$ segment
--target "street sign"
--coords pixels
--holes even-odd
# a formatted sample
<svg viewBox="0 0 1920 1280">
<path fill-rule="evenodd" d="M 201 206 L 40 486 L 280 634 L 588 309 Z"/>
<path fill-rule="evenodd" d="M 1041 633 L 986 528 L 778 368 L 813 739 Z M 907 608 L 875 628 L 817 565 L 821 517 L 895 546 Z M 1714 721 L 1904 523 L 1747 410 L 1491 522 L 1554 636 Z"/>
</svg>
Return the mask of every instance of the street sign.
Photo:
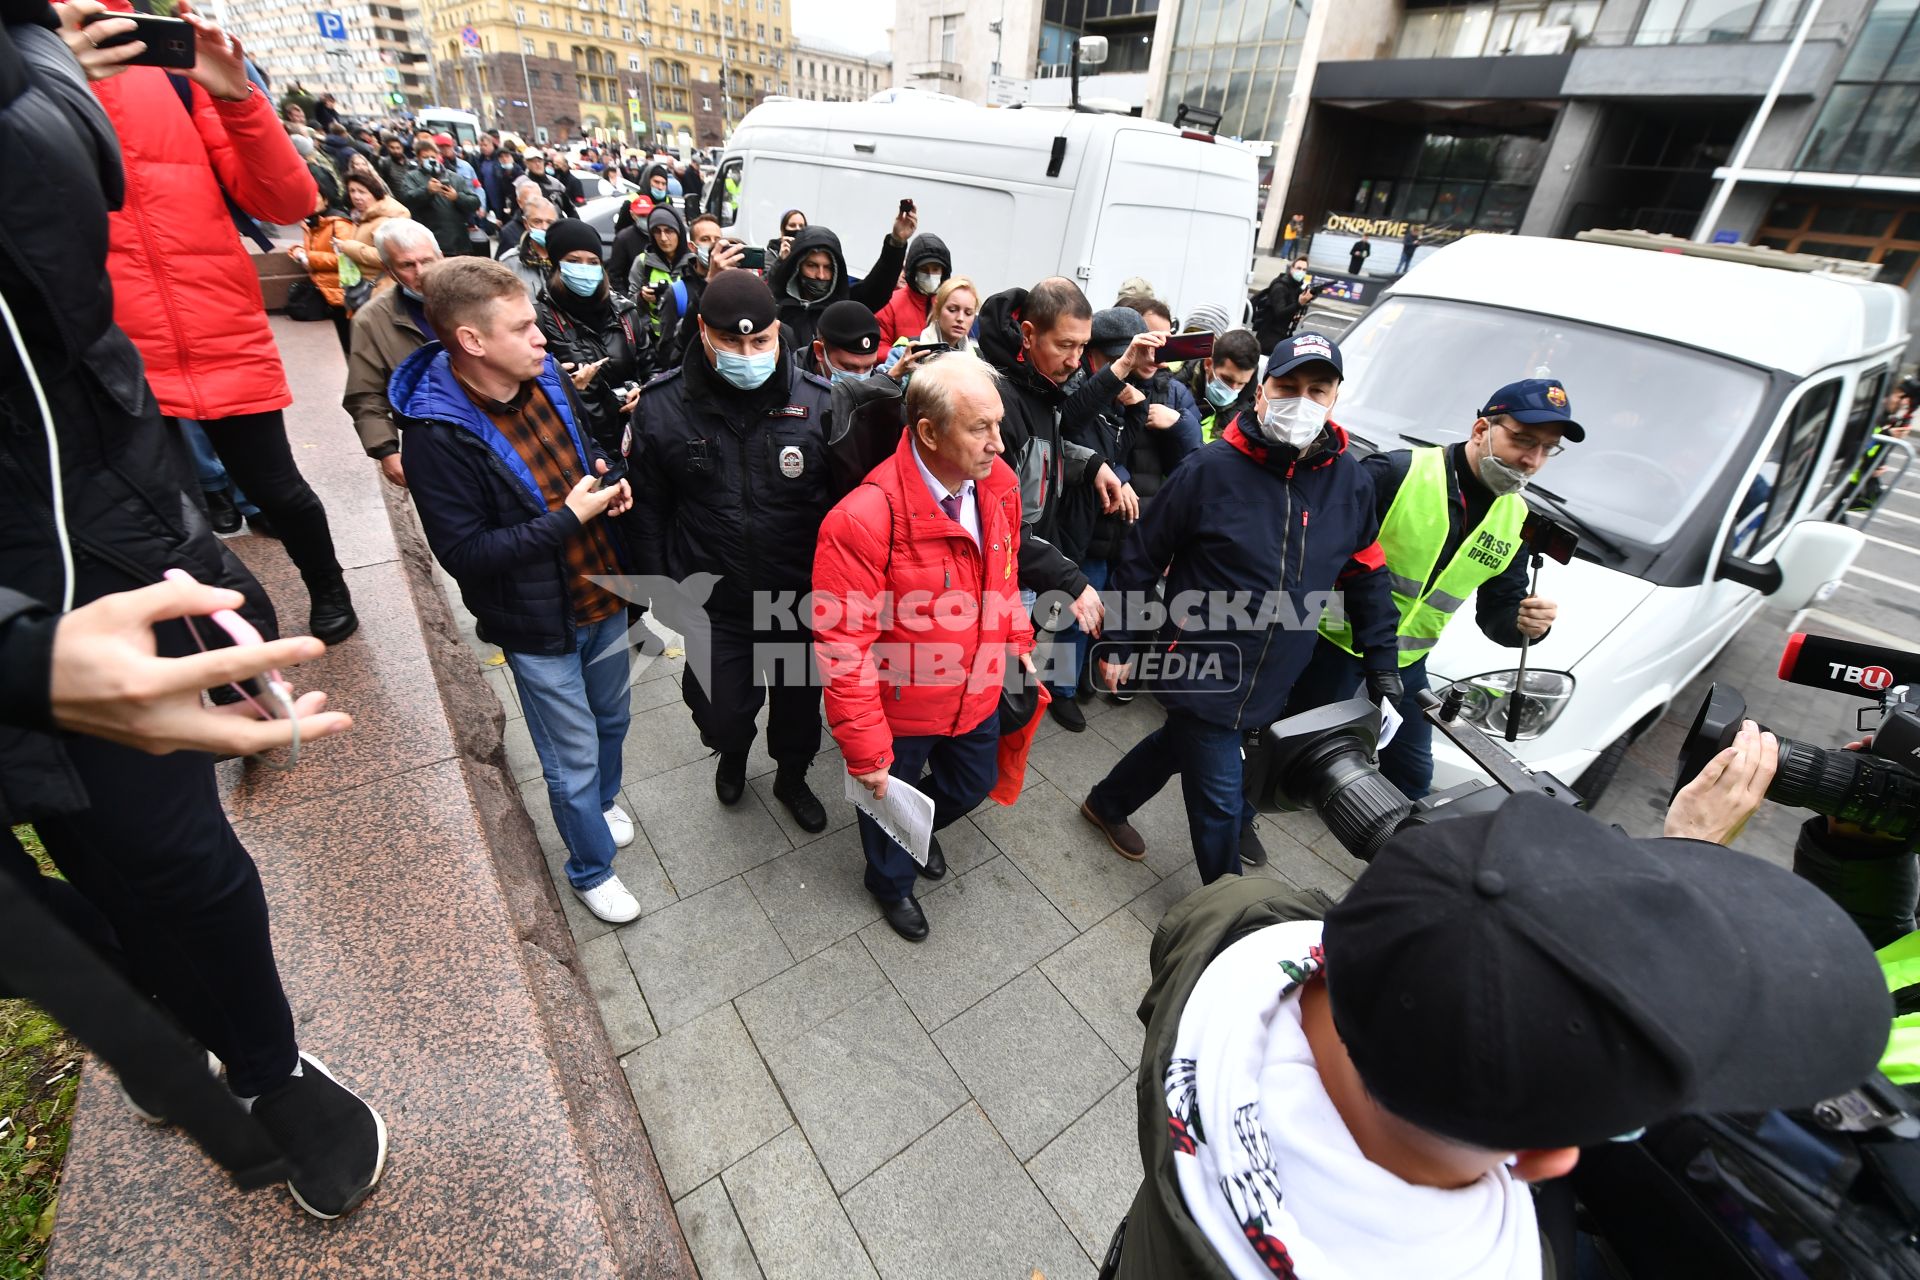
<svg viewBox="0 0 1920 1280">
<path fill-rule="evenodd" d="M 470 25 L 463 27 L 460 34 L 462 42 L 469 47 L 478 47 L 480 43 L 480 36 L 475 28 Z"/>
<path fill-rule="evenodd" d="M 316 11 L 315 15 L 321 39 L 344 41 L 348 38 L 343 16 L 339 12 L 327 11 Z"/>
</svg>

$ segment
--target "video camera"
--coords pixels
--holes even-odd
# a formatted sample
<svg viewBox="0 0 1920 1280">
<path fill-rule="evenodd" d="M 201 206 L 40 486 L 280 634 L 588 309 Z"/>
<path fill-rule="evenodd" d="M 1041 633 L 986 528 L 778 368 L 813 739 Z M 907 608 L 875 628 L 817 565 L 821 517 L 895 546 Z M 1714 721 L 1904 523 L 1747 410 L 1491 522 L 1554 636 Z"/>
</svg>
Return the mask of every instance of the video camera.
<svg viewBox="0 0 1920 1280">
<path fill-rule="evenodd" d="M 1520 791 L 1536 791 L 1573 806 L 1579 800 L 1572 788 L 1549 773 L 1533 771 L 1476 726 L 1458 718 L 1468 690 L 1453 685 L 1441 697 L 1427 690 L 1420 695 L 1422 714 L 1493 780 L 1466 782 L 1414 802 L 1378 772 L 1377 750 L 1382 724 L 1381 708 L 1361 695 L 1277 721 L 1251 735 L 1243 746 L 1243 788 L 1248 801 L 1264 813 L 1314 809 L 1349 852 L 1367 862 L 1402 827 L 1493 810 Z"/>
<path fill-rule="evenodd" d="M 1859 751 L 1827 749 L 1780 737 L 1778 772 L 1766 794 L 1775 803 L 1807 809 L 1879 834 L 1911 841 L 1920 833 L 1920 654 L 1796 632 L 1789 640 L 1777 675 L 1785 681 L 1876 700 L 1878 726 L 1863 723 L 1874 709 L 1863 709 L 1857 727 L 1874 732 L 1870 745 Z M 1748 712 L 1743 696 L 1731 686 L 1711 685 L 1681 750 L 1675 790 L 1685 786 L 1720 751 L 1731 744 Z"/>
</svg>

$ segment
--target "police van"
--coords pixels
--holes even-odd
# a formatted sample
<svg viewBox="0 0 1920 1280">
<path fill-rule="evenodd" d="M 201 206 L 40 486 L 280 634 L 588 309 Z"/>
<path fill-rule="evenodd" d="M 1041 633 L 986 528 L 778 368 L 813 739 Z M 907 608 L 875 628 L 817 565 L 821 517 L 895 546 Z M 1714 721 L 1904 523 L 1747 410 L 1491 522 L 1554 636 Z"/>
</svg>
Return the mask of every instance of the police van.
<svg viewBox="0 0 1920 1280">
<path fill-rule="evenodd" d="M 1076 280 L 1096 307 L 1111 305 L 1123 279 L 1143 276 L 1179 316 L 1204 302 L 1237 311 L 1244 301 L 1257 226 L 1257 160 L 1248 148 L 1205 132 L 1124 115 L 1047 109 L 991 109 L 943 96 L 901 92 L 891 102 L 833 103 L 775 99 L 751 109 L 731 134 L 707 203 L 734 235 L 756 246 L 778 237 L 782 213 L 794 207 L 837 234 L 855 274 L 870 266 L 905 197 L 915 201 L 921 230 L 939 235 L 951 250 L 955 273 L 974 279 L 985 295 L 1059 275 Z"/>
<path fill-rule="evenodd" d="M 1532 767 L 1552 772 L 1591 800 L 1607 786 L 1627 749 L 1765 602 L 1796 611 L 1831 593 L 1863 545 L 1859 531 L 1824 521 L 1854 469 L 1909 340 L 1906 293 L 1794 256 L 1671 243 L 1652 253 L 1629 234 L 1612 244 L 1513 236 L 1471 236 L 1439 250 L 1394 283 L 1342 341 L 1347 373 L 1334 417 L 1367 448 L 1390 449 L 1463 440 L 1489 392 L 1516 379 L 1547 375 L 1563 381 L 1587 438 L 1547 465 L 1526 492 L 1529 507 L 1575 530 L 1580 544 L 1572 564 L 1545 563 L 1538 593 L 1560 604 L 1556 625 L 1530 652 L 1514 750 Z M 1466 717 L 1503 739 L 1513 710 L 1518 651 L 1493 644 L 1476 627 L 1466 604 L 1427 660 L 1432 687 L 1466 683 Z M 1449 742 L 1435 740 L 1435 790 L 1480 774 Z"/>
</svg>

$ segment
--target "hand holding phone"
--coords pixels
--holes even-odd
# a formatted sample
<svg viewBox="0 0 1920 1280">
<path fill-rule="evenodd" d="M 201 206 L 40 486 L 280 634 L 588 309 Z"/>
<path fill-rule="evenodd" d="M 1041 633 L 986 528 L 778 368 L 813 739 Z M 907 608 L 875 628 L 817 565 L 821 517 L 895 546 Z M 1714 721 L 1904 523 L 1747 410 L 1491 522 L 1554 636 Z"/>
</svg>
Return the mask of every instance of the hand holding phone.
<svg viewBox="0 0 1920 1280">
<path fill-rule="evenodd" d="M 764 270 L 766 263 L 766 252 L 763 247 L 751 246 L 742 246 L 739 265 L 744 268 L 757 271 Z"/>
<path fill-rule="evenodd" d="M 102 20 L 102 14 L 86 20 L 83 25 L 94 47 L 104 51 L 138 43 L 143 47 L 121 64 L 129 66 L 152 66 L 180 70 L 193 69 L 197 58 L 196 39 L 193 27 L 183 19 L 142 13 L 114 15 L 131 24 L 131 28 L 116 26 L 112 34 L 96 35 L 92 29 L 93 24 Z"/>
<path fill-rule="evenodd" d="M 1169 335 L 1161 347 L 1158 358 L 1162 361 L 1179 361 L 1210 358 L 1216 336 L 1213 332 L 1201 332 Z"/>
</svg>

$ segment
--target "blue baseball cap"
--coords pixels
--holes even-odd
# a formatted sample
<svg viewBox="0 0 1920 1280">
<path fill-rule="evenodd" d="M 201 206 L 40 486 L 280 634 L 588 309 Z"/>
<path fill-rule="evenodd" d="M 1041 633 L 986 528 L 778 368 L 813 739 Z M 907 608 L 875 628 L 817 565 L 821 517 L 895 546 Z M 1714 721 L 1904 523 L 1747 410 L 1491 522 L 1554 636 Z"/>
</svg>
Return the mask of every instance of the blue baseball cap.
<svg viewBox="0 0 1920 1280">
<path fill-rule="evenodd" d="M 1480 417 L 1504 415 L 1520 423 L 1530 425 L 1551 425 L 1559 428 L 1565 440 L 1579 442 L 1585 439 L 1584 428 L 1571 418 L 1570 402 L 1566 390 L 1558 380 L 1533 378 L 1507 384 L 1494 393 L 1479 412 Z"/>
<path fill-rule="evenodd" d="M 1317 333 L 1307 332 L 1282 340 L 1270 354 L 1265 377 L 1270 378 L 1281 376 L 1309 363 L 1320 362 L 1330 364 L 1340 378 L 1344 379 L 1344 364 L 1338 345 L 1333 339 Z"/>
</svg>

